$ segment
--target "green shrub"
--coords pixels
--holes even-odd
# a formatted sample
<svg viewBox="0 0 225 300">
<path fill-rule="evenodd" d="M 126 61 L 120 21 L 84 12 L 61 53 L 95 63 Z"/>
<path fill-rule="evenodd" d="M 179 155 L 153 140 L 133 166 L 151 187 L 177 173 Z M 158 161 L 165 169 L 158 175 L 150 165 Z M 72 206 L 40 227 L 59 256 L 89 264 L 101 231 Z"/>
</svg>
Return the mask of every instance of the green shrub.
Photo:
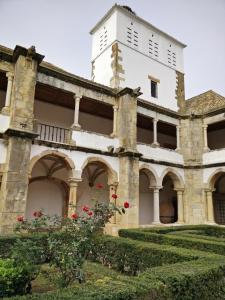
<svg viewBox="0 0 225 300">
<path fill-rule="evenodd" d="M 200 238 L 189 237 L 185 237 L 177 235 L 171 234 L 160 234 L 156 231 L 149 231 L 151 230 L 146 231 L 138 229 L 122 229 L 118 232 L 120 236 L 137 240 L 154 243 L 166 245 L 170 245 L 185 248 L 199 250 L 203 251 L 210 252 L 222 255 L 225 255 L 225 243 L 219 241 L 219 242 L 207 240 L 204 240 Z"/>
<path fill-rule="evenodd" d="M 92 246 L 92 251 L 90 257 L 93 260 L 98 261 L 119 271 L 133 275 L 137 275 L 138 273 L 143 272 L 147 268 L 151 267 L 160 266 L 164 264 L 172 264 L 178 262 L 190 260 L 198 259 L 202 254 L 198 252 L 191 252 L 187 250 L 169 246 L 160 246 L 156 244 L 135 241 L 128 239 L 106 236 L 102 236 L 95 239 Z"/>
<path fill-rule="evenodd" d="M 20 295 L 24 294 L 30 290 L 30 284 L 34 277 L 37 269 L 33 268 L 32 269 L 25 267 L 21 266 L 17 266 L 15 265 L 15 261 L 11 259 L 0 259 L 0 297 L 3 297 L 15 295 L 19 294 Z"/>
</svg>

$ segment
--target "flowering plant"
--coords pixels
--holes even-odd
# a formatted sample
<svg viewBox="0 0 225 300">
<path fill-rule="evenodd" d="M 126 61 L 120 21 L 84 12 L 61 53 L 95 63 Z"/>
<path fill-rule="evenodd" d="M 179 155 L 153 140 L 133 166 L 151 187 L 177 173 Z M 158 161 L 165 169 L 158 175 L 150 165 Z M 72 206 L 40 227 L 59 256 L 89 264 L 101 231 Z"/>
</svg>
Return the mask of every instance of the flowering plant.
<svg viewBox="0 0 225 300">
<path fill-rule="evenodd" d="M 117 212 L 121 214 L 125 213 L 125 209 L 129 208 L 129 204 L 126 200 L 123 207 L 118 207 L 113 203 L 108 204 L 100 203 L 96 201 L 93 207 L 83 206 L 82 211 L 79 215 L 75 212 L 67 217 L 51 216 L 47 215 L 42 211 L 37 211 L 33 213 L 34 219 L 28 220 L 24 219 L 23 216 L 18 217 L 17 221 L 16 231 L 23 232 L 25 231 L 32 234 L 45 231 L 48 233 L 47 240 L 47 250 L 50 261 L 50 266 L 59 272 L 51 272 L 53 275 L 53 281 L 60 287 L 66 287 L 76 279 L 80 282 L 84 281 L 84 276 L 82 268 L 85 260 L 91 248 L 91 242 L 94 235 L 109 222 L 111 217 Z M 117 195 L 113 193 L 112 198 L 116 199 Z M 97 188 L 102 188 L 102 185 L 98 184 Z"/>
</svg>

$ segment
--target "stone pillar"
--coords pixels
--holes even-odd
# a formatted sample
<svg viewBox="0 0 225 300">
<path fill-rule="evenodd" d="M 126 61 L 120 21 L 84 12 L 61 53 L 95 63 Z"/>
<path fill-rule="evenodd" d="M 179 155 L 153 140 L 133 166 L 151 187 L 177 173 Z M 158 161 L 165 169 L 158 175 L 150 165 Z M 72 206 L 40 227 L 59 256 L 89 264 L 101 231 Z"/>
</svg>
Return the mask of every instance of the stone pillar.
<svg viewBox="0 0 225 300">
<path fill-rule="evenodd" d="M 122 205 L 127 200 L 130 204 L 130 208 L 126 210 L 126 214 L 122 216 L 118 215 L 117 225 L 124 228 L 129 227 L 137 227 L 139 223 L 139 159 L 140 155 L 137 151 L 136 145 L 137 123 L 137 98 L 140 94 L 139 89 L 134 90 L 127 88 L 125 88 L 118 93 L 119 106 L 118 109 L 118 135 L 120 146 L 118 150 L 119 162 L 119 183 L 118 196 L 119 194 L 118 204 Z"/>
<path fill-rule="evenodd" d="M 214 215 L 213 203 L 212 190 L 206 190 L 206 198 L 207 206 L 206 204 L 207 208 L 207 223 L 210 224 L 215 224 Z"/>
<path fill-rule="evenodd" d="M 155 224 L 156 225 L 161 223 L 160 220 L 160 207 L 159 192 L 160 188 L 159 187 L 150 188 L 153 190 L 153 224 Z"/>
<path fill-rule="evenodd" d="M 183 194 L 184 190 L 182 189 L 178 189 L 176 190 L 177 192 L 177 198 L 178 214 L 178 218 L 177 222 L 180 224 L 183 224 L 184 222 L 184 207 Z"/>
<path fill-rule="evenodd" d="M 153 141 L 152 146 L 154 147 L 158 147 L 159 145 L 157 138 L 157 126 L 158 120 L 154 118 L 153 121 Z"/>
<path fill-rule="evenodd" d="M 6 75 L 7 79 L 8 77 L 7 89 L 5 103 L 5 105 L 2 110 L 2 113 L 9 114 L 10 110 L 11 98 L 13 82 L 13 74 L 11 72 L 7 72 Z"/>
<path fill-rule="evenodd" d="M 82 127 L 79 124 L 79 109 L 81 97 L 80 95 L 75 95 L 74 97 L 75 101 L 75 105 L 74 118 L 74 122 L 72 126 L 73 129 L 79 129 Z"/>
<path fill-rule="evenodd" d="M 207 151 L 205 152 L 209 151 L 208 144 L 208 140 L 207 131 L 208 125 L 204 124 L 206 125 L 203 125 L 204 135 L 204 151 Z"/>
<path fill-rule="evenodd" d="M 68 213 L 68 217 L 70 217 L 75 211 L 76 213 L 77 207 L 77 191 L 79 183 L 80 181 L 81 183 L 81 179 L 71 178 L 69 180 L 69 189 L 70 187 L 69 194 L 69 200 Z"/>
<path fill-rule="evenodd" d="M 118 107 L 119 106 L 115 105 L 113 107 L 113 113 L 114 111 L 113 118 L 113 133 L 111 135 L 112 137 L 116 137 L 117 135 L 117 130 L 118 114 Z"/>
<path fill-rule="evenodd" d="M 13 53 L 13 62 L 15 63 L 14 74 L 14 82 L 11 95 L 10 126 L 5 134 L 8 139 L 7 155 L 5 167 L 3 172 L 0 205 L 0 233 L 7 233 L 12 232 L 13 224 L 15 224 L 18 215 L 25 215 L 29 178 L 29 168 L 32 139 L 37 136 L 33 131 L 33 118 L 34 100 L 37 71 L 37 67 L 43 58 L 40 54 L 36 53 L 35 48 L 26 49 L 17 45 Z"/>
<path fill-rule="evenodd" d="M 180 149 L 180 127 L 178 124 L 176 127 L 176 132 L 177 144 L 176 151 L 179 151 Z"/>
</svg>

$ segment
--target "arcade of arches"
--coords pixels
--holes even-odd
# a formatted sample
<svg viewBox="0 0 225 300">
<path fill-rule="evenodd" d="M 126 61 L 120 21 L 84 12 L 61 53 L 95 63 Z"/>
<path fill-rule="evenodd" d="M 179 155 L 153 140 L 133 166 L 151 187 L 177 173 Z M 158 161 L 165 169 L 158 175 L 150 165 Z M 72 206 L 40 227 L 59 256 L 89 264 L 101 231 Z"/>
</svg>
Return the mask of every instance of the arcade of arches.
<svg viewBox="0 0 225 300">
<path fill-rule="evenodd" d="M 178 177 L 173 173 L 169 171 L 165 173 L 159 186 L 158 182 L 157 177 L 153 172 L 146 168 L 142 168 L 140 171 L 139 182 L 139 224 L 143 225 L 154 224 L 166 224 L 178 222 L 178 223 L 183 223 L 184 221 L 183 192 L 182 183 Z"/>
<path fill-rule="evenodd" d="M 36 159 L 31 165 L 31 169 L 26 212 L 26 217 L 31 218 L 34 211 L 41 209 L 46 213 L 51 215 L 55 214 L 65 216 L 71 213 L 75 210 L 79 213 L 84 205 L 93 206 L 95 199 L 101 202 L 108 203 L 113 200 L 111 196 L 117 189 L 117 175 L 105 162 L 95 158 L 88 159 L 83 166 L 80 178 L 75 178 L 74 173 L 74 166 L 72 162 L 67 159 L 62 155 L 53 152 L 44 154 Z M 170 170 L 165 171 L 162 178 L 158 178 L 155 172 L 143 167 L 140 171 L 139 182 L 139 224 L 144 225 L 155 224 L 182 223 L 184 222 L 183 193 L 183 185 L 180 178 Z M 96 188 L 96 183 L 101 183 L 104 187 L 100 190 Z M 116 216 L 111 222 L 116 223 Z"/>
</svg>

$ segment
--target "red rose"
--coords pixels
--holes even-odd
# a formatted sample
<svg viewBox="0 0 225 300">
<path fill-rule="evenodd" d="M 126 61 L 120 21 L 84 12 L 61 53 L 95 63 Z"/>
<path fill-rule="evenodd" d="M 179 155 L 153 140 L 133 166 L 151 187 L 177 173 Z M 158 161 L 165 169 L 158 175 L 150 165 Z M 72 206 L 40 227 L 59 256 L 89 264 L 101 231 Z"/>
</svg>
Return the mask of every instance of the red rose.
<svg viewBox="0 0 225 300">
<path fill-rule="evenodd" d="M 118 197 L 116 194 L 112 194 L 112 198 L 115 199 L 119 198 Z"/>
<path fill-rule="evenodd" d="M 126 208 L 126 209 L 130 207 L 130 206 L 129 202 L 125 201 L 127 202 L 124 202 L 124 208 Z"/>
<path fill-rule="evenodd" d="M 103 184 L 99 183 L 97 185 L 96 183 L 96 188 L 99 189 L 103 189 L 104 185 L 103 187 Z"/>
<path fill-rule="evenodd" d="M 92 210 L 91 212 L 90 210 L 88 213 L 89 216 L 92 216 L 93 214 Z"/>
<path fill-rule="evenodd" d="M 43 215 L 42 211 L 35 211 L 33 214 L 34 217 L 39 218 Z"/>
<path fill-rule="evenodd" d="M 84 206 L 82 210 L 85 212 L 88 212 L 89 210 L 88 206 Z"/>
<path fill-rule="evenodd" d="M 24 217 L 22 216 L 18 216 L 17 219 L 18 222 L 24 222 Z"/>
<path fill-rule="evenodd" d="M 74 213 L 71 215 L 72 220 L 73 219 L 77 219 L 78 218 L 78 214 Z"/>
</svg>

